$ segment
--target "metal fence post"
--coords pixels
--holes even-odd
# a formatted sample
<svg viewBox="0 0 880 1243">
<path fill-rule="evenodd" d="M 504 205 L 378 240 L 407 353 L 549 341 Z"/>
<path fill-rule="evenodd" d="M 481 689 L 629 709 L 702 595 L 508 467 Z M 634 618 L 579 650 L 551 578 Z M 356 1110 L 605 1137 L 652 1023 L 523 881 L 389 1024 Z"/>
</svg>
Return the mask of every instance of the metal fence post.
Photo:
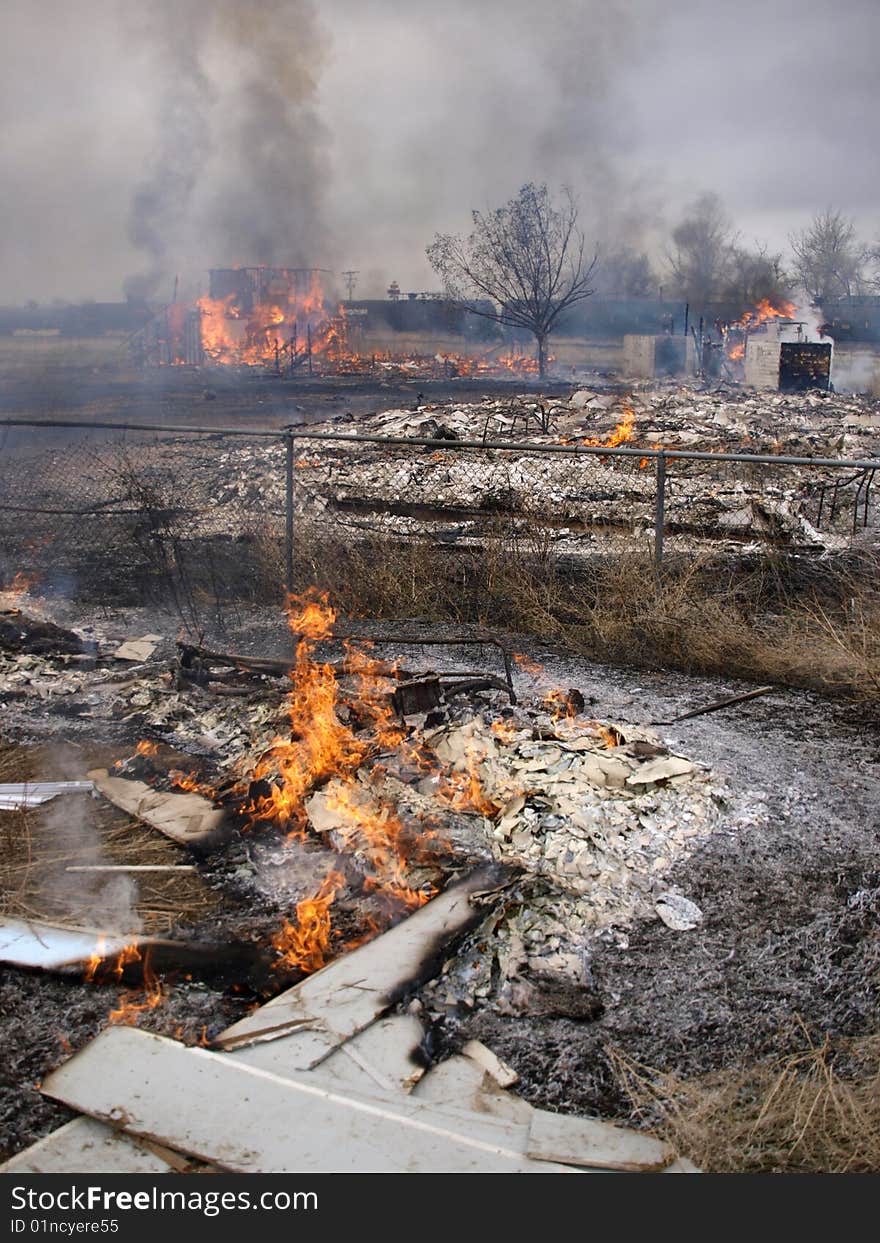
<svg viewBox="0 0 880 1243">
<path fill-rule="evenodd" d="M 292 594 L 294 585 L 294 434 L 289 430 L 285 433 L 286 459 L 285 504 L 286 527 L 285 532 L 285 565 L 286 573 L 285 577 L 287 594 Z"/>
<path fill-rule="evenodd" d="M 659 567 L 662 563 L 665 519 L 666 458 L 665 450 L 661 449 L 657 455 L 656 464 L 655 528 L 654 551 L 655 564 Z"/>
</svg>

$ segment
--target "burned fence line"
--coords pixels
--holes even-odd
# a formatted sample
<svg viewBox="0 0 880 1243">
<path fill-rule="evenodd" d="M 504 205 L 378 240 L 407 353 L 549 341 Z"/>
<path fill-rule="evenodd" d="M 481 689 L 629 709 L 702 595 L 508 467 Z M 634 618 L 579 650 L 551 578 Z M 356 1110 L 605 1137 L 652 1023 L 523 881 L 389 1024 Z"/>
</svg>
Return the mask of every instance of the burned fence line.
<svg viewBox="0 0 880 1243">
<path fill-rule="evenodd" d="M 454 590 L 472 585 L 480 557 L 489 567 L 515 560 L 520 575 L 575 577 L 589 560 L 636 551 L 662 566 L 669 557 L 846 553 L 872 534 L 877 460 L 713 451 L 658 445 L 591 443 L 566 438 L 502 439 L 375 434 L 303 427 L 259 428 L 11 418 L 3 426 L 34 429 L 34 439 L 5 456 L 0 468 L 0 576 L 6 585 L 23 571 L 52 586 L 104 602 L 165 598 L 194 629 L 213 610 L 242 600 L 267 601 L 335 573 L 353 578 L 356 558 L 376 581 L 397 576 L 385 589 L 406 585 L 413 615 L 418 615 L 419 583 L 441 572 Z M 409 549 L 405 576 L 388 556 Z M 491 599 L 480 610 L 491 616 Z"/>
</svg>

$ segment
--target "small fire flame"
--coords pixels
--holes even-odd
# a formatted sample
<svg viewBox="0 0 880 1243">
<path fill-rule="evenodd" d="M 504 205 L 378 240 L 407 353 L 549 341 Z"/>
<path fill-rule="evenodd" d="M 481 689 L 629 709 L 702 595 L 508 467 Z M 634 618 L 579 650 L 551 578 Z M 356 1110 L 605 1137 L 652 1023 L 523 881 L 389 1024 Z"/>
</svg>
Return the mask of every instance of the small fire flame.
<svg viewBox="0 0 880 1243">
<path fill-rule="evenodd" d="M 492 722 L 491 726 L 492 732 L 498 740 L 504 743 L 512 742 L 516 737 L 518 730 L 516 723 L 513 719 L 500 718 Z"/>
<path fill-rule="evenodd" d="M 571 720 L 577 717 L 579 713 L 570 695 L 565 694 L 561 689 L 554 689 L 547 693 L 544 699 L 544 705 L 551 717 L 552 722 L 555 723 L 562 719 L 567 719 Z"/>
<path fill-rule="evenodd" d="M 544 671 L 543 666 L 522 653 L 513 653 L 512 658 L 523 672 L 533 677 L 538 677 L 542 675 Z"/>
<path fill-rule="evenodd" d="M 341 872 L 333 870 L 327 875 L 318 890 L 312 897 L 304 899 L 296 905 L 296 923 L 286 921 L 279 932 L 272 937 L 272 944 L 279 957 L 274 967 L 279 970 L 298 971 L 308 974 L 318 970 L 325 965 L 331 944 L 331 924 L 330 909 L 337 893 L 345 884 L 345 878 Z"/>
<path fill-rule="evenodd" d="M 21 596 L 29 593 L 39 580 L 39 576 L 35 573 L 19 571 L 14 576 L 10 584 L 2 590 L 4 594 L 12 596 Z"/>
<path fill-rule="evenodd" d="M 102 934 L 98 939 L 95 951 L 90 955 L 84 977 L 86 983 L 121 981 L 126 968 L 135 963 L 142 963 L 143 988 L 126 990 L 120 995 L 116 1008 L 110 1011 L 107 1022 L 111 1025 L 132 1025 L 141 1013 L 155 1009 L 161 1004 L 164 994 L 162 985 L 151 968 L 148 949 L 143 956 L 135 943 L 127 945 L 116 955 L 108 959 L 106 952 L 106 937 Z"/>
<path fill-rule="evenodd" d="M 149 951 L 143 956 L 143 989 L 127 990 L 120 995 L 117 1007 L 108 1014 L 108 1025 L 135 1025 L 140 1014 L 154 1010 L 161 1005 L 164 998 L 163 986 L 152 970 L 149 960 Z M 122 953 L 130 952 L 129 962 L 141 960 L 141 955 L 134 946 L 129 946 Z"/>
<path fill-rule="evenodd" d="M 142 739 L 136 744 L 136 754 L 150 758 L 156 757 L 158 753 L 158 744 L 152 740 Z"/>
<path fill-rule="evenodd" d="M 580 443 L 585 446 L 606 447 L 610 448 L 634 441 L 635 437 L 634 425 L 635 421 L 635 414 L 631 407 L 626 407 L 620 420 L 610 434 L 605 439 L 597 438 L 585 438 Z"/>
</svg>

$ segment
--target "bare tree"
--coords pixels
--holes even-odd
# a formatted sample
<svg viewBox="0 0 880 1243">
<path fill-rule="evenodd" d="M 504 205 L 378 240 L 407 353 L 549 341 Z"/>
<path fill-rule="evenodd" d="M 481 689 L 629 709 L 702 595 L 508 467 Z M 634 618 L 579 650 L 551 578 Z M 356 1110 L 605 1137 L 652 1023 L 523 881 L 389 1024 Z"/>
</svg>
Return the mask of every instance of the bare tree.
<svg viewBox="0 0 880 1243">
<path fill-rule="evenodd" d="M 814 217 L 807 228 L 790 236 L 795 276 L 813 302 L 821 303 L 861 292 L 866 282 L 865 267 L 870 258 L 870 251 L 857 239 L 854 222 L 829 207 Z"/>
<path fill-rule="evenodd" d="M 790 300 L 791 282 L 783 267 L 782 254 L 769 252 L 767 245 L 757 242 L 753 250 L 734 244 L 730 248 L 728 268 L 728 283 L 723 291 L 724 299 L 739 302 L 744 309 L 752 307 L 765 300 L 778 307 Z"/>
<path fill-rule="evenodd" d="M 446 297 L 499 324 L 526 329 L 536 337 L 539 375 L 546 374 L 547 340 L 565 309 L 591 296 L 590 279 L 597 264 L 597 254 L 587 261 L 584 238 L 577 226 L 578 208 L 571 191 L 564 188 L 559 204 L 553 201 L 545 184 L 528 183 L 507 204 L 488 212 L 473 211 L 473 230 L 467 238 L 438 234 L 426 251 L 431 266 L 442 279 Z"/>
<path fill-rule="evenodd" d="M 608 253 L 601 253 L 595 281 L 596 292 L 601 295 L 631 298 L 642 298 L 655 296 L 660 283 L 647 255 L 623 244 Z"/>
<path fill-rule="evenodd" d="M 720 198 L 715 193 L 705 193 L 692 202 L 672 234 L 673 249 L 667 255 L 680 294 L 695 306 L 702 306 L 719 294 L 729 279 L 733 246 L 736 239 Z"/>
</svg>

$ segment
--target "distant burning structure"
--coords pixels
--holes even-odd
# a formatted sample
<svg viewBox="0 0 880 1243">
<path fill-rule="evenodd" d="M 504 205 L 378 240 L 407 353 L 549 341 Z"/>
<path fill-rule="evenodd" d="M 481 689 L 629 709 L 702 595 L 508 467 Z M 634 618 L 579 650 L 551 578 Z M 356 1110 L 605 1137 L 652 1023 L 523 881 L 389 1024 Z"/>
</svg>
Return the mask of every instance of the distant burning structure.
<svg viewBox="0 0 880 1243">
<path fill-rule="evenodd" d="M 537 364 L 514 346 L 493 343 L 480 358 L 446 351 L 422 355 L 397 354 L 386 351 L 363 353 L 355 349 L 365 311 L 328 300 L 323 283 L 324 270 L 264 266 L 212 269 L 209 274 L 209 292 L 193 306 L 174 301 L 157 314 L 133 339 L 135 360 L 143 366 L 204 365 L 263 367 L 280 374 L 310 373 L 363 374 L 378 368 L 396 368 L 423 378 L 480 375 L 531 374 L 537 371 Z"/>
</svg>

